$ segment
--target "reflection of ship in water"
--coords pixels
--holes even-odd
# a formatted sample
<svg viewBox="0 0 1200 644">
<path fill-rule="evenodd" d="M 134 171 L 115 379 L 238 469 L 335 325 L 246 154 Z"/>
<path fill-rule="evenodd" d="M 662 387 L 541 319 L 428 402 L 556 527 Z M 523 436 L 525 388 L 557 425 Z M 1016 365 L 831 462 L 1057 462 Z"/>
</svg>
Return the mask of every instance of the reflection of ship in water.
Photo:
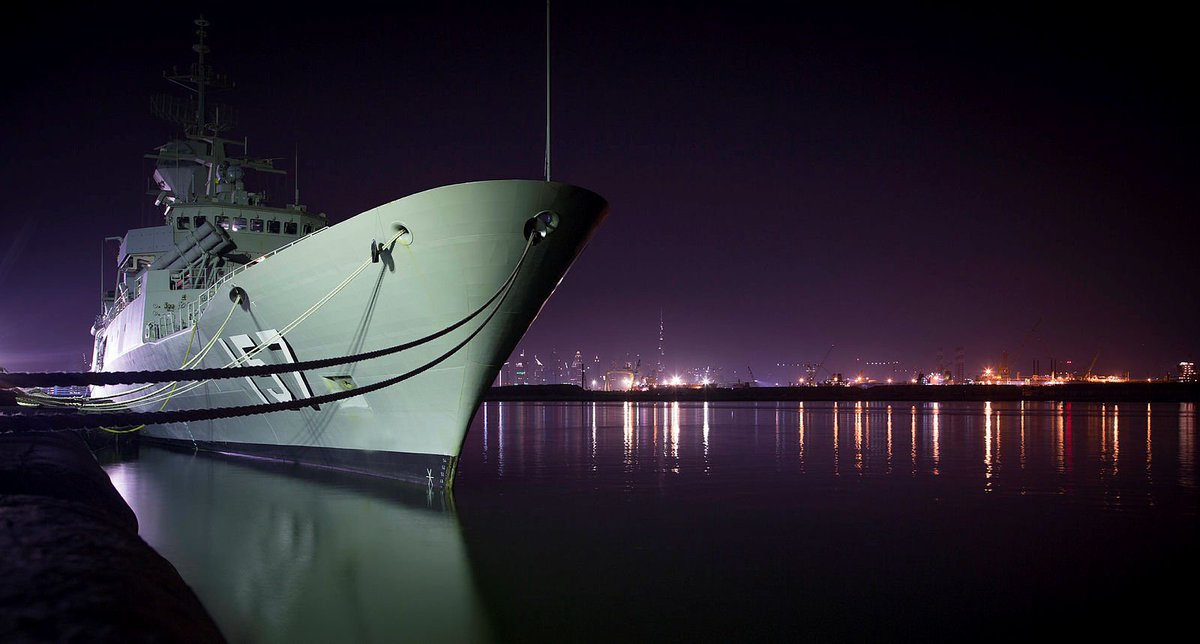
<svg viewBox="0 0 1200 644">
<path fill-rule="evenodd" d="M 490 640 L 490 631 L 477 595 L 451 497 L 439 491 L 407 489 L 388 481 L 361 480 L 271 464 L 253 465 L 243 460 L 199 458 L 161 449 L 142 449 L 137 459 L 106 466 L 111 479 L 138 516 L 141 536 L 172 562 L 200 598 L 230 641 L 370 641 L 471 642 Z"/>
</svg>

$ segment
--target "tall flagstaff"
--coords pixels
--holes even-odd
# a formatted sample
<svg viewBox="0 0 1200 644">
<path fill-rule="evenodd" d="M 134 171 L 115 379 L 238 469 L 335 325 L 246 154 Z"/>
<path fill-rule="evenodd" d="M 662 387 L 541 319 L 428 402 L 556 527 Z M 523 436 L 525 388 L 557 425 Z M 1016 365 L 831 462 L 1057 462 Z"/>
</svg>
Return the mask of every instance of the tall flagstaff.
<svg viewBox="0 0 1200 644">
<path fill-rule="evenodd" d="M 551 176 L 550 172 L 551 154 L 551 141 L 550 137 L 551 117 L 550 56 L 550 0 L 547 0 L 546 7 L 545 55 L 545 64 L 546 68 L 545 77 L 546 88 L 545 95 L 546 104 L 545 121 L 546 132 L 545 137 L 545 157 L 544 168 L 545 180 L 549 183 Z"/>
</svg>

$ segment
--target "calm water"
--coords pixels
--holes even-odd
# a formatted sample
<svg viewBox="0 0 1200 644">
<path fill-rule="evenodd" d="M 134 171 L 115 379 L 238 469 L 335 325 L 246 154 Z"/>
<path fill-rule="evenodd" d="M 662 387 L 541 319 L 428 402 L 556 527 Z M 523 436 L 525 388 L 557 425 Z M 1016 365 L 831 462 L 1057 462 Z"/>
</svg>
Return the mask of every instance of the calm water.
<svg viewBox="0 0 1200 644">
<path fill-rule="evenodd" d="M 1174 627 L 1191 627 L 1200 561 L 1195 404 L 895 403 L 699 404 L 489 403 L 478 413 L 467 440 L 453 498 L 425 491 L 146 448 L 135 459 L 105 467 L 140 519 L 142 536 L 180 569 L 231 641 L 607 641 L 640 640 L 946 640 L 1138 635 L 1164 638 Z"/>
</svg>

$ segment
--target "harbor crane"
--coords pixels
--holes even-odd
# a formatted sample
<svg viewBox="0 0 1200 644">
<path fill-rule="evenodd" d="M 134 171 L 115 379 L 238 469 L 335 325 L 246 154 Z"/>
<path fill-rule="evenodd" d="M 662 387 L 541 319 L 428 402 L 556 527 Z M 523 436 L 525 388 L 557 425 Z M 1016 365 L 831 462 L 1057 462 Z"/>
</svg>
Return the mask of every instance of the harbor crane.
<svg viewBox="0 0 1200 644">
<path fill-rule="evenodd" d="M 1090 380 L 1093 374 L 1094 367 L 1101 351 L 1097 350 L 1092 359 L 1086 371 L 1084 376 L 1084 380 Z"/>
<path fill-rule="evenodd" d="M 815 386 L 817 382 L 818 373 L 822 368 L 835 346 L 834 344 L 831 344 L 827 351 L 819 362 L 815 364 L 810 363 L 805 364 L 805 368 L 809 382 L 808 384 Z"/>
</svg>

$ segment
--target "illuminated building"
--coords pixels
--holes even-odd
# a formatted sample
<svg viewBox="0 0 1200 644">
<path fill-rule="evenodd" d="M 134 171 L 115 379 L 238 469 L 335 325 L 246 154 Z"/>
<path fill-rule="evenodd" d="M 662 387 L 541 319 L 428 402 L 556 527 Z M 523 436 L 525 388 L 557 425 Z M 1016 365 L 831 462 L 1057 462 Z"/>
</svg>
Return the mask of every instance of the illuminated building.
<svg viewBox="0 0 1200 644">
<path fill-rule="evenodd" d="M 577 350 L 574 357 L 571 367 L 568 382 L 575 382 L 577 378 L 580 386 L 586 388 L 586 384 L 585 364 L 581 352 Z"/>
<path fill-rule="evenodd" d="M 547 384 L 545 365 L 537 358 L 536 354 L 534 354 L 532 362 L 529 368 L 530 373 L 528 382 L 532 384 Z"/>
<path fill-rule="evenodd" d="M 519 385 L 526 385 L 530 384 L 528 369 L 528 364 L 526 360 L 524 350 L 521 351 L 513 365 L 512 384 Z"/>
<path fill-rule="evenodd" d="M 1178 380 L 1181 382 L 1187 382 L 1189 383 L 1197 381 L 1196 377 L 1195 364 L 1189 361 L 1181 361 L 1178 366 Z"/>
</svg>

